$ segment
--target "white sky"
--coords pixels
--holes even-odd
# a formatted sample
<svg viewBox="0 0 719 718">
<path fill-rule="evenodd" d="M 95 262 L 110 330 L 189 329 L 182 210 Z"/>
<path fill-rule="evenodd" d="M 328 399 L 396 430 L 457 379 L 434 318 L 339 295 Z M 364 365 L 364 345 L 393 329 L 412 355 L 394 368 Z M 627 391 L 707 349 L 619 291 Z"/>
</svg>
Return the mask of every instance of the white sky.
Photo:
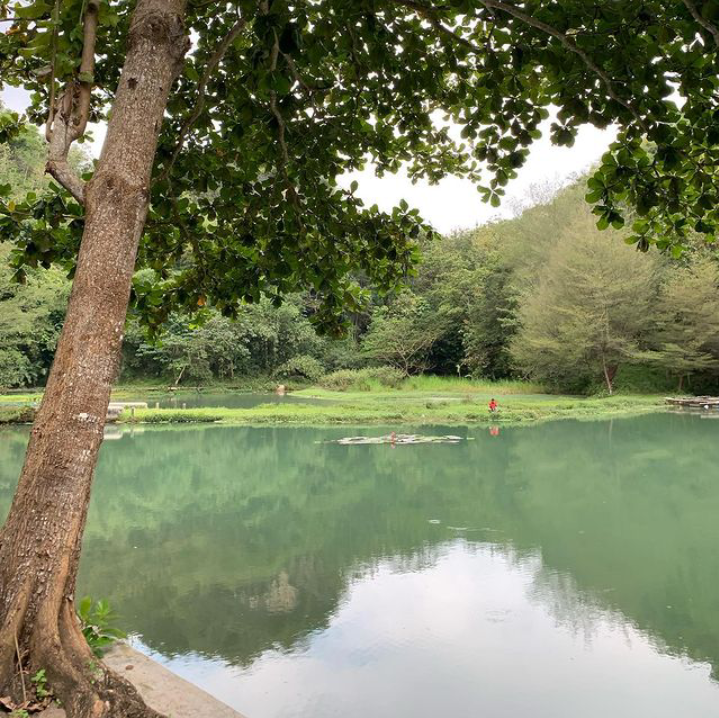
<svg viewBox="0 0 719 718">
<path fill-rule="evenodd" d="M 422 217 L 443 233 L 458 229 L 471 228 L 496 218 L 516 216 L 518 206 L 524 207 L 529 204 L 529 190 L 534 185 L 563 185 L 574 176 L 586 170 L 598 161 L 616 135 L 614 128 L 602 131 L 590 126 L 581 128 L 574 146 L 570 148 L 552 146 L 546 133 L 552 120 L 548 119 L 543 125 L 543 137 L 532 145 L 529 158 L 516 179 L 508 185 L 501 206 L 496 209 L 484 203 L 473 182 L 453 177 L 446 178 L 436 185 L 421 181 L 414 185 L 404 174 L 392 175 L 377 178 L 369 168 L 349 176 L 343 184 L 348 185 L 353 178 L 359 182 L 358 193 L 368 205 L 376 203 L 382 209 L 388 210 L 402 199 L 420 210 Z"/>
<path fill-rule="evenodd" d="M 402 199 L 420 210 L 422 217 L 442 232 L 473 227 L 495 218 L 514 216 L 517 207 L 528 205 L 529 191 L 532 185 L 559 185 L 565 183 L 575 175 L 584 171 L 597 162 L 615 136 L 614 129 L 602 131 L 590 126 L 581 128 L 574 146 L 570 148 L 552 146 L 546 132 L 551 122 L 550 118 L 543 125 L 544 136 L 532 146 L 529 159 L 516 178 L 507 188 L 507 193 L 500 208 L 496 209 L 484 203 L 472 183 L 466 180 L 450 177 L 433 186 L 426 182 L 412 183 L 404 173 L 377 178 L 369 166 L 364 172 L 348 175 L 342 183 L 346 186 L 355 178 L 359 184 L 358 194 L 368 206 L 376 203 L 381 209 L 389 210 Z M 28 94 L 22 90 L 7 88 L 0 95 L 4 104 L 15 111 L 23 112 L 28 103 Z M 93 125 L 91 129 L 95 138 L 90 149 L 94 156 L 98 156 L 105 132 L 104 126 Z"/>
</svg>

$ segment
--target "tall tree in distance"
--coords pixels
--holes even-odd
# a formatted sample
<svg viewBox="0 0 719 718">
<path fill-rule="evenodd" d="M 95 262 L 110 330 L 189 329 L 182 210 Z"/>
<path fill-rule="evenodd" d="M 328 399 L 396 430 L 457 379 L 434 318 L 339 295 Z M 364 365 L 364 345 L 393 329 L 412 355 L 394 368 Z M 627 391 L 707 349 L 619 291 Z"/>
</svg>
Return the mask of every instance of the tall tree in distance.
<svg viewBox="0 0 719 718">
<path fill-rule="evenodd" d="M 518 317 L 519 329 L 510 347 L 516 364 L 533 378 L 562 388 L 579 389 L 601 378 L 609 394 L 613 394 L 613 382 L 620 365 L 636 360 L 646 328 L 646 317 L 656 296 L 656 261 L 635 252 L 618 238 L 611 241 L 594 227 L 593 223 L 586 214 L 573 223 L 573 227 L 557 241 L 537 279 L 537 285 L 529 288 L 520 302 Z"/>
<path fill-rule="evenodd" d="M 105 669 L 90 673 L 94 660 L 80 632 L 73 606 L 75 579 L 91 486 L 130 299 L 151 323 L 159 324 L 175 309 L 209 304 L 234 317 L 240 304 L 309 287 L 318 295 L 314 323 L 336 332 L 346 309 L 357 310 L 364 295 L 351 279 L 359 273 L 381 290 L 393 289 L 411 273 L 423 224 L 416 211 L 403 204 L 388 213 L 363 206 L 355 191 L 338 188 L 337 177 L 372 160 L 380 173 L 407 166 L 410 177 L 437 180 L 450 172 L 478 181 L 484 198 L 495 206 L 527 156 L 551 105 L 560 109 L 549 133 L 556 143 L 570 146 L 580 124 L 619 125 L 621 132 L 593 182 L 590 195 L 602 226 L 623 224 L 623 204 L 633 204 L 642 217 L 635 234 L 642 249 L 657 235 L 663 247 L 692 230 L 714 234 L 719 210 L 716 62 L 719 43 L 714 0 L 679 0 L 618 3 L 614 0 L 459 0 L 440 5 L 418 0 L 240 0 L 226 4 L 191 0 L 36 0 L 29 2 L 0 0 L 0 78 L 33 93 L 27 119 L 46 128 L 48 171 L 56 181 L 46 193 L 0 206 L 0 236 L 16 243 L 16 278 L 22 279 L 24 267 L 60 262 L 75 276 L 67 316 L 12 508 L 0 535 L 0 694 L 18 696 L 20 670 L 43 668 L 70 718 L 151 715 L 129 685 Z M 92 119 L 107 119 L 107 136 L 94 171 L 81 178 L 68 159 Z M 145 291 L 131 289 L 135 267 L 153 268 L 158 281 Z M 454 143 L 448 124 L 436 123 L 437 109 L 462 127 L 464 144 Z M 18 117 L 0 121 L 0 141 L 19 132 Z M 184 258 L 183 272 L 168 272 Z M 650 158 L 646 141 L 657 148 Z"/>
<path fill-rule="evenodd" d="M 686 266 L 669 273 L 656 306 L 656 329 L 650 341 L 650 349 L 641 354 L 641 359 L 665 370 L 678 379 L 678 392 L 684 388 L 685 380 L 698 371 L 719 368 L 719 268 L 716 260 L 702 253 Z"/>
<path fill-rule="evenodd" d="M 491 259 L 482 282 L 477 285 L 469 310 L 464 331 L 465 361 L 473 374 L 499 379 L 508 377 L 511 373 L 512 363 L 509 345 L 515 330 L 515 317 L 517 309 L 518 293 L 511 269 L 505 264 L 501 262 L 495 252 Z"/>
<path fill-rule="evenodd" d="M 416 373 L 421 373 L 430 368 L 430 352 L 433 346 L 447 329 L 441 313 L 432 311 L 427 301 L 406 291 L 389 307 L 380 309 L 374 313 L 371 323 L 362 343 L 362 349 L 369 358 L 380 363 L 398 368 L 407 376 Z"/>
</svg>

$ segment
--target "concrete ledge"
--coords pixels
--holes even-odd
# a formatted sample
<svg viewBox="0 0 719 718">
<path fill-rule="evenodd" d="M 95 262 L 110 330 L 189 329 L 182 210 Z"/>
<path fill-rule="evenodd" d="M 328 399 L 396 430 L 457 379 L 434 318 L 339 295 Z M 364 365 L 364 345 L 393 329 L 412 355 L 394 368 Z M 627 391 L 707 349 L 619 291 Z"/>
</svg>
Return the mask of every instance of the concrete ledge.
<svg viewBox="0 0 719 718">
<path fill-rule="evenodd" d="M 103 660 L 106 665 L 132 683 L 149 706 L 171 718 L 245 718 L 241 714 L 170 671 L 156 662 L 125 644 L 120 643 L 115 646 L 104 656 Z M 57 708 L 51 708 L 42 712 L 42 718 L 65 718 L 65 712 Z"/>
</svg>

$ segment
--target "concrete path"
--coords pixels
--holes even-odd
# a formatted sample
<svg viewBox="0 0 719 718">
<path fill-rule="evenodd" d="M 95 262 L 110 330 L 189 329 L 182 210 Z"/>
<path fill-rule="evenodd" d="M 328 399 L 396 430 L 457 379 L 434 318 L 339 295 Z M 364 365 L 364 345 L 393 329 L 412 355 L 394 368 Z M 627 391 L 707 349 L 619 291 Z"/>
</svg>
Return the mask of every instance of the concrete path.
<svg viewBox="0 0 719 718">
<path fill-rule="evenodd" d="M 124 644 L 117 644 L 102 659 L 109 667 L 132 683 L 137 689 L 148 705 L 169 718 L 245 718 L 242 715 L 178 676 L 151 659 Z M 57 708 L 50 708 L 41 714 L 42 718 L 65 718 L 65 712 Z"/>
</svg>

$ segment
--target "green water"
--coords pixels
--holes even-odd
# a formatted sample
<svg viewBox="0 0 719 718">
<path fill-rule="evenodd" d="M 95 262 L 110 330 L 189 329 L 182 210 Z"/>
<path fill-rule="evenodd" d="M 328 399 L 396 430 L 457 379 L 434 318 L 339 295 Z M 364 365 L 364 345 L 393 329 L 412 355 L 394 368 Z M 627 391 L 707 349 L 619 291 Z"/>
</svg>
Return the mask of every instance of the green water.
<svg viewBox="0 0 719 718">
<path fill-rule="evenodd" d="M 359 432 L 355 429 L 202 427 L 153 429 L 125 434 L 103 446 L 84 549 L 79 591 L 111 599 L 137 646 L 252 718 L 434 718 L 441 716 L 500 718 L 699 718 L 719 716 L 719 422 L 689 416 L 655 415 L 612 422 L 559 422 L 527 428 L 463 431 L 475 440 L 457 445 L 347 447 L 316 442 Z M 7 511 L 28 434 L 19 430 L 0 432 L 0 517 Z"/>
</svg>

